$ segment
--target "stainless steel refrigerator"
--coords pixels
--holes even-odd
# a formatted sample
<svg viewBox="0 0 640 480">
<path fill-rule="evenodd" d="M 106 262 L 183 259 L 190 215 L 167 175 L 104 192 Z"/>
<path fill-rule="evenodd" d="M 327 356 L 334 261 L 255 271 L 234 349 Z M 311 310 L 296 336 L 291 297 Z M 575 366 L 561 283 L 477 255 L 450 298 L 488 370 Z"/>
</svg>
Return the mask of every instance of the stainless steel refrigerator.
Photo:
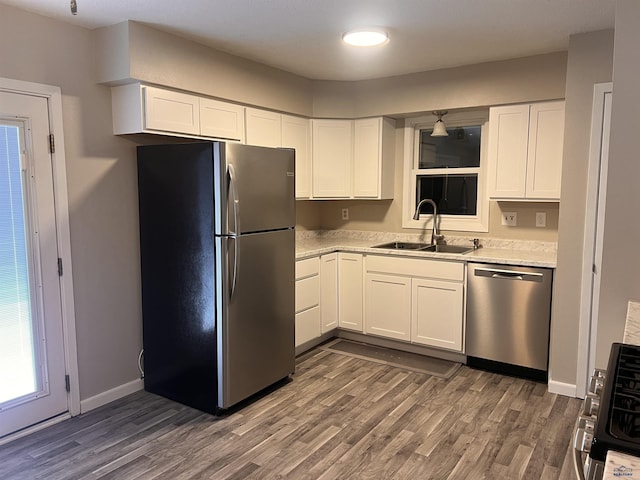
<svg viewBox="0 0 640 480">
<path fill-rule="evenodd" d="M 201 142 L 184 144 L 138 146 L 138 174 L 143 315 L 144 377 L 145 389 L 210 413 L 226 409 L 289 376 L 295 369 L 294 336 L 295 320 L 295 232 L 294 151 L 219 142 Z"/>
</svg>

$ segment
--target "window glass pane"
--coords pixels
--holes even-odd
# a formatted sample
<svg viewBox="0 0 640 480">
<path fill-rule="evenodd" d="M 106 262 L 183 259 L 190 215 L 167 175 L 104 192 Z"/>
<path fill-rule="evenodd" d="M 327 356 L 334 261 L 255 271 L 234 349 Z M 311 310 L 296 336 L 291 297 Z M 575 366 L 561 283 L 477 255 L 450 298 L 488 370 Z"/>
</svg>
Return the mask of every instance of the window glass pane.
<svg viewBox="0 0 640 480">
<path fill-rule="evenodd" d="M 24 211 L 22 177 L 18 127 L 7 125 L 0 125 L 0 206 L 0 285 L 0 403 L 35 392 L 37 387 L 31 310 L 30 289 L 27 248 L 26 221 Z"/>
<path fill-rule="evenodd" d="M 433 199 L 437 206 L 439 214 L 458 215 L 476 215 L 477 211 L 477 175 L 422 175 L 417 177 L 417 196 L 416 204 L 423 199 L 428 198 Z M 422 206 L 421 213 L 432 213 L 432 207 L 427 204 Z"/>
<path fill-rule="evenodd" d="M 418 168 L 422 169 L 433 168 L 457 168 L 480 167 L 480 148 L 481 126 L 466 126 L 464 127 L 451 127 L 447 129 L 450 136 L 442 137 L 431 137 L 432 129 L 420 129 L 420 146 Z"/>
</svg>

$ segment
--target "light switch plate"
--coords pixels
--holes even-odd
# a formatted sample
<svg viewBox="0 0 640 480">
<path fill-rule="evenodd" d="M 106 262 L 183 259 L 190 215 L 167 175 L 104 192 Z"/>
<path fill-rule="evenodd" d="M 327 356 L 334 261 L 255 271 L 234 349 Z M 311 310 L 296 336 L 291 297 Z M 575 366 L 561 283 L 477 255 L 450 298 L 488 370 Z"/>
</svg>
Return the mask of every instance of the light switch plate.
<svg viewBox="0 0 640 480">
<path fill-rule="evenodd" d="M 502 225 L 509 226 L 516 226 L 517 224 L 517 213 L 515 212 L 502 212 Z"/>
</svg>

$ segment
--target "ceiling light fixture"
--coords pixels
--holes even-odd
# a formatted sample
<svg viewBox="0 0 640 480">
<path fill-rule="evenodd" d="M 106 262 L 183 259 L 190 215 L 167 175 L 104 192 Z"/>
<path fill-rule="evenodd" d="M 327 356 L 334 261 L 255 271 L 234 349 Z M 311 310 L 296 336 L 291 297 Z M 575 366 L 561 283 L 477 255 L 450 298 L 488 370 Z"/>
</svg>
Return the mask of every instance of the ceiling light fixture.
<svg viewBox="0 0 640 480">
<path fill-rule="evenodd" d="M 72 14 L 73 15 L 77 15 L 77 1 L 75 0 L 70 0 L 70 10 Z"/>
<path fill-rule="evenodd" d="M 382 45 L 388 42 L 389 38 L 387 33 L 379 30 L 358 30 L 345 33 L 342 38 L 343 42 L 352 46 L 365 47 Z"/>
<path fill-rule="evenodd" d="M 434 111 L 433 114 L 439 118 L 435 122 L 431 136 L 434 137 L 439 137 L 448 136 L 448 132 L 447 132 L 445 123 L 443 122 L 442 117 L 448 113 L 448 111 Z"/>
</svg>

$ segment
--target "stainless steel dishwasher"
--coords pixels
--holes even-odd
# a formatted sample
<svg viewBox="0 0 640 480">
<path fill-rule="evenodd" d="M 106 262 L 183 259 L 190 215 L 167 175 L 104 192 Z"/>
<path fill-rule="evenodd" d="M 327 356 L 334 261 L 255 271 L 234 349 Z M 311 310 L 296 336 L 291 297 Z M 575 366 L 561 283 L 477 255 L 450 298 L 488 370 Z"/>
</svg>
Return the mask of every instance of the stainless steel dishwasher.
<svg viewBox="0 0 640 480">
<path fill-rule="evenodd" d="M 467 364 L 471 366 L 534 379 L 542 381 L 547 381 L 551 299 L 551 293 L 553 270 L 544 268 L 520 267 L 490 264 L 469 263 L 467 273 L 467 305 L 466 344 Z"/>
</svg>

